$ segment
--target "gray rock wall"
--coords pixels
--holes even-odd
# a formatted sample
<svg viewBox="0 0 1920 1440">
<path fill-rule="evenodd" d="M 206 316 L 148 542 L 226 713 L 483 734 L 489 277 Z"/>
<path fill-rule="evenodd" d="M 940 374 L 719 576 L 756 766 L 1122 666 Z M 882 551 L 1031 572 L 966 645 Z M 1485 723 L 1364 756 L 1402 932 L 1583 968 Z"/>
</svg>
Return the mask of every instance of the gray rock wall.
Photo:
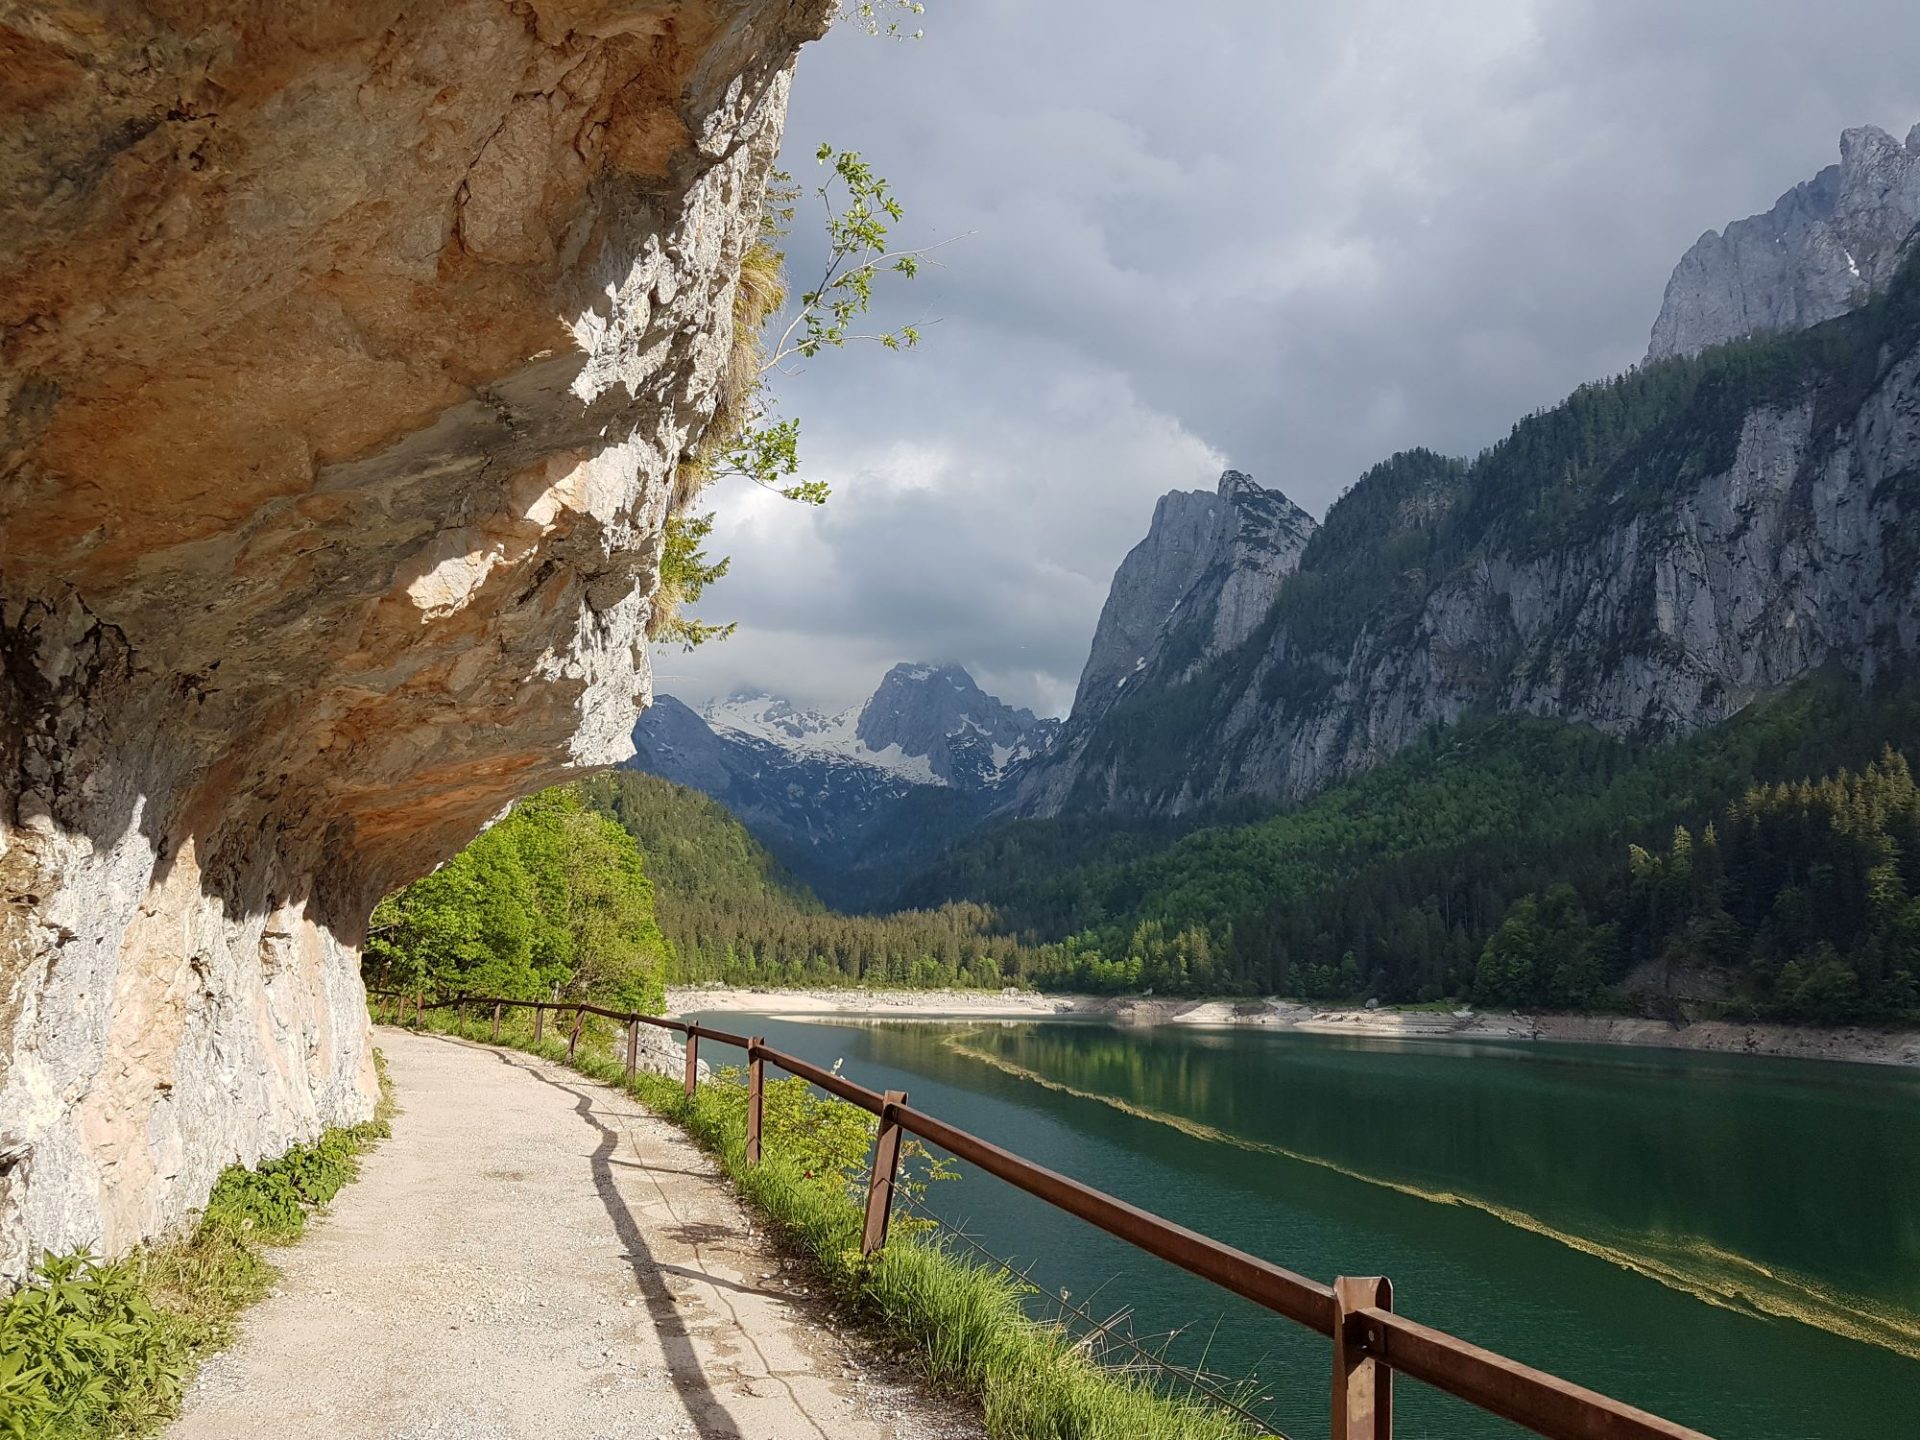
<svg viewBox="0 0 1920 1440">
<path fill-rule="evenodd" d="M 1294 570 L 1316 523 L 1278 491 L 1263 488 L 1242 472 L 1226 471 L 1214 492 L 1174 491 L 1159 499 L 1146 537 L 1122 559 L 1098 621 L 1087 662 L 1077 688 L 1072 716 L 1083 722 L 1103 712 L 1151 670 L 1173 637 L 1192 625 L 1204 632 L 1197 651 L 1201 657 L 1217 655 L 1241 643 L 1265 618 L 1280 584 Z"/>
<path fill-rule="evenodd" d="M 1769 211 L 1705 233 L 1683 257 L 1669 280 L 1647 353 L 1648 361 L 1697 352 L 1713 345 L 1761 333 L 1804 328 L 1852 310 L 1891 280 L 1920 222 L 1920 125 L 1916 125 L 1903 144 L 1874 126 L 1846 130 L 1841 137 L 1841 161 L 1786 193 Z"/>
<path fill-rule="evenodd" d="M 1428 599 L 1411 642 L 1362 642 L 1332 697 L 1307 715 L 1290 715 L 1248 702 L 1234 714 L 1250 760 L 1232 784 L 1279 796 L 1301 796 L 1391 755 L 1435 721 L 1453 720 L 1477 704 L 1586 722 L 1611 733 L 1668 739 L 1723 720 L 1834 659 L 1866 674 L 1896 657 L 1920 653 L 1920 576 L 1890 553 L 1903 525 L 1902 500 L 1889 483 L 1920 462 L 1920 351 L 1896 363 L 1832 449 L 1814 455 L 1811 406 L 1758 410 L 1746 416 L 1734 465 L 1677 495 L 1669 509 L 1627 523 L 1591 547 L 1524 558 L 1498 554 L 1441 587 Z"/>
</svg>

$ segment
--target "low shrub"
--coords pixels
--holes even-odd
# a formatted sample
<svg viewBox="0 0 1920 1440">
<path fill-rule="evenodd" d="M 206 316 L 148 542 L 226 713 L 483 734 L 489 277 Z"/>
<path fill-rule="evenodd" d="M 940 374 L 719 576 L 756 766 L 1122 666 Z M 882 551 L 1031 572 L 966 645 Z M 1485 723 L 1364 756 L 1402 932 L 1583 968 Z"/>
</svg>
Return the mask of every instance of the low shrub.
<svg viewBox="0 0 1920 1440">
<path fill-rule="evenodd" d="M 222 1174 L 192 1234 L 111 1262 L 86 1253 L 44 1256 L 28 1284 L 0 1303 L 0 1434 L 19 1440 L 83 1440 L 147 1434 L 176 1413 L 188 1379 L 200 1358 L 230 1341 L 240 1312 L 267 1292 L 275 1273 L 259 1248 L 297 1240 L 314 1210 L 330 1201 L 357 1172 L 359 1153 L 390 1133 L 391 1089 L 378 1054 L 382 1096 L 374 1121 L 328 1131 L 318 1140 L 255 1168 L 231 1167 Z"/>
</svg>

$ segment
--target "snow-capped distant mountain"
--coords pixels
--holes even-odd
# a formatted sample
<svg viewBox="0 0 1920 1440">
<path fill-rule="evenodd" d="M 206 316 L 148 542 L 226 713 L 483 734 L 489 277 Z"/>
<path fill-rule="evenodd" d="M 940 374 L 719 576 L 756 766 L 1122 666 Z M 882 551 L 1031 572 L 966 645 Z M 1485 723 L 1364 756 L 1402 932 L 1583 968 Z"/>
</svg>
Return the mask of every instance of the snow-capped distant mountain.
<svg viewBox="0 0 1920 1440">
<path fill-rule="evenodd" d="M 935 777 L 948 784 L 979 790 L 998 785 L 1014 765 L 1046 748 L 1058 726 L 1058 721 L 1037 719 L 1030 710 L 1013 708 L 982 691 L 963 667 L 900 664 L 892 668 L 858 714 L 855 733 L 871 753 L 899 753 L 925 762 Z"/>
<path fill-rule="evenodd" d="M 831 715 L 798 707 L 790 701 L 760 692 L 740 692 L 701 707 L 697 713 L 716 732 L 776 746 L 792 755 L 863 764 L 895 775 L 912 784 L 944 784 L 925 754 L 909 755 L 897 742 L 874 748 L 861 738 L 857 728 L 865 707 L 856 707 Z"/>
<path fill-rule="evenodd" d="M 695 710 L 669 696 L 659 696 L 634 729 L 635 767 L 702 791 L 729 807 L 767 847 L 830 902 L 853 905 L 883 898 L 892 884 L 986 814 L 1010 774 L 1049 745 L 1060 723 L 1008 705 L 980 690 L 969 673 L 958 665 L 895 665 L 864 704 L 830 715 L 763 692 L 739 692 Z"/>
</svg>

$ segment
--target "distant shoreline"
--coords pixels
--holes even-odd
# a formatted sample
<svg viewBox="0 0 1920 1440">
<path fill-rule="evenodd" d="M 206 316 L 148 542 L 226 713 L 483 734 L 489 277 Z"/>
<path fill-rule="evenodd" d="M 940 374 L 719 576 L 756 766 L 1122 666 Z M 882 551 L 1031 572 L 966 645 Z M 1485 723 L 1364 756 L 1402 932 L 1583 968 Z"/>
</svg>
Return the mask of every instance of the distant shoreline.
<svg viewBox="0 0 1920 1440">
<path fill-rule="evenodd" d="M 716 987 L 672 987 L 666 996 L 670 1013 L 698 1010 L 766 1014 L 804 1019 L 834 1017 L 957 1021 L 998 1019 L 1095 1018 L 1122 1025 L 1254 1028 L 1391 1039 L 1511 1040 L 1609 1044 L 1920 1068 L 1920 1031 L 1709 1020 L 1682 1024 L 1636 1017 L 1566 1014 L 1528 1015 L 1505 1011 L 1446 1012 L 1317 1008 L 1285 1000 L 1203 1000 L 955 990 L 772 989 Z"/>
</svg>

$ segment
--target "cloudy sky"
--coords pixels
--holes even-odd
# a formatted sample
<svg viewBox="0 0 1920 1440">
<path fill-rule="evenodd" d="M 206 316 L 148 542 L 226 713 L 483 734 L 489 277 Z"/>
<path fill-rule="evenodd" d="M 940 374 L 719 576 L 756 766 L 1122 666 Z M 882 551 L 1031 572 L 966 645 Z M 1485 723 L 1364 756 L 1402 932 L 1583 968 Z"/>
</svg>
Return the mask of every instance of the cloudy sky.
<svg viewBox="0 0 1920 1440">
<path fill-rule="evenodd" d="M 1908 0 L 1458 0 L 1440 7 L 1401 0 L 927 0 L 923 40 L 892 44 L 843 28 L 802 55 L 789 125 L 788 169 L 810 181 L 819 142 L 861 150 L 908 207 L 902 240 L 942 246 L 939 266 L 881 301 L 882 323 L 932 322 L 917 353 L 846 350 L 778 383 L 781 407 L 802 419 L 805 473 L 833 485 L 832 501 L 814 512 L 732 480 L 709 493 L 733 572 L 710 592 L 703 618 L 740 622 L 731 641 L 656 657 L 657 688 L 695 702 L 747 684 L 833 708 L 859 700 L 895 660 L 958 660 L 1005 698 L 1058 714 L 1069 701 L 1110 576 L 1167 489 L 1207 487 L 1231 464 L 1318 513 L 1369 464 L 1412 444 L 1467 454 L 1498 438 L 1521 415 L 1640 358 L 1671 265 L 1703 230 L 1770 206 L 1777 194 L 1835 160 L 1842 127 L 1873 122 L 1902 136 L 1920 116 L 1920 42 Z M 796 279 L 818 264 L 818 245 L 803 231 L 790 248 Z"/>
</svg>

